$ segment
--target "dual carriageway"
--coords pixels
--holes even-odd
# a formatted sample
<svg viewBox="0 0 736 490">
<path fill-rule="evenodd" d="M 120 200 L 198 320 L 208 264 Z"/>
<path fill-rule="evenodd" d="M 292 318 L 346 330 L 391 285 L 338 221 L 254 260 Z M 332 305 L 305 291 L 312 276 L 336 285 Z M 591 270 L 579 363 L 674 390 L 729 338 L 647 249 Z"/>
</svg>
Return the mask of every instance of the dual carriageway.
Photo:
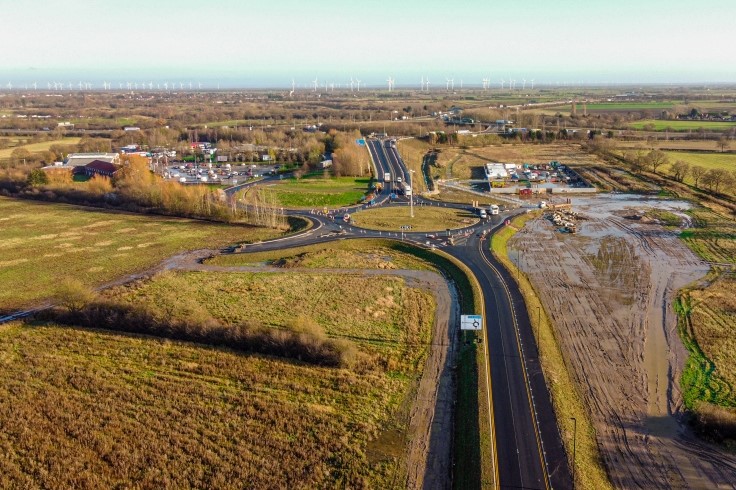
<svg viewBox="0 0 736 490">
<path fill-rule="evenodd" d="M 534 334 L 523 297 L 511 275 L 494 257 L 489 248 L 490 237 L 514 213 L 507 211 L 457 233 L 460 238 L 444 250 L 466 265 L 477 278 L 483 294 L 484 315 L 483 336 L 486 348 L 491 398 L 489 405 L 494 464 L 494 488 L 532 489 L 572 488 L 572 476 L 539 360 Z M 318 215 L 307 214 L 303 211 L 289 210 L 286 214 L 303 217 L 313 223 L 309 230 L 295 236 L 248 246 L 248 250 L 261 251 L 331 242 L 337 239 L 390 238 L 394 237 L 427 248 L 427 233 L 396 233 L 367 230 Z M 412 177 L 391 139 L 367 139 L 366 143 L 378 177 L 390 172 L 390 182 L 375 199 L 375 205 L 406 206 L 409 199 L 414 199 L 414 204 L 438 205 L 418 197 L 397 196 L 389 200 L 390 194 L 400 189 L 402 184 L 412 186 Z M 467 204 L 444 203 L 445 206 L 467 209 Z M 346 210 L 350 213 L 362 206 Z"/>
</svg>

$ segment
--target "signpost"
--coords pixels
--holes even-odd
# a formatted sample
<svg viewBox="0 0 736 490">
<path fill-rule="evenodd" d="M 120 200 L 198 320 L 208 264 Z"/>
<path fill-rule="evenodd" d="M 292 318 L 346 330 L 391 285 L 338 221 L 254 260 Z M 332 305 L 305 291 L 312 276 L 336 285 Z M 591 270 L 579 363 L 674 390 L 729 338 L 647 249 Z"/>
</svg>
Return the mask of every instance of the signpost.
<svg viewBox="0 0 736 490">
<path fill-rule="evenodd" d="M 482 330 L 482 326 L 483 322 L 482 315 L 461 315 L 461 330 Z"/>
</svg>

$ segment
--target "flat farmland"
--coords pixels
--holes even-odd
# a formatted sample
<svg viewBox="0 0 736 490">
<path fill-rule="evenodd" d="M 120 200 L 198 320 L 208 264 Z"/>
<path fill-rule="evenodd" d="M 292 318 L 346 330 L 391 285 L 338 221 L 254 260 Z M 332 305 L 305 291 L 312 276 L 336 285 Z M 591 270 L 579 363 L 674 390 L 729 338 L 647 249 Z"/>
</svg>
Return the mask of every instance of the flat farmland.
<svg viewBox="0 0 736 490">
<path fill-rule="evenodd" d="M 76 137 L 67 137 L 62 139 L 45 141 L 43 142 L 26 144 L 0 150 L 0 159 L 7 159 L 11 157 L 13 151 L 18 148 L 23 148 L 33 153 L 49 150 L 51 146 L 56 144 L 67 145 L 74 145 L 79 143 L 80 138 Z"/>
<path fill-rule="evenodd" d="M 684 139 L 680 140 L 668 139 L 659 139 L 650 141 L 619 141 L 615 143 L 618 149 L 634 149 L 638 148 L 653 149 L 655 148 L 665 150 L 688 151 L 719 151 L 721 147 L 712 140 L 702 140 Z"/>
<path fill-rule="evenodd" d="M 674 121 L 664 120 L 655 120 L 651 119 L 634 122 L 629 124 L 630 128 L 641 130 L 648 125 L 652 125 L 655 131 L 663 131 L 667 130 L 678 131 L 696 131 L 702 128 L 706 131 L 721 131 L 730 129 L 736 127 L 736 122 L 694 121 L 672 120 Z"/>
<path fill-rule="evenodd" d="M 278 236 L 277 230 L 219 224 L 185 219 L 139 215 L 98 210 L 76 206 L 0 198 L 0 310 L 17 309 L 53 295 L 59 282 L 66 277 L 74 277 L 86 285 L 94 286 L 154 265 L 166 257 L 182 251 L 205 247 L 220 247 L 235 243 L 253 241 Z"/>
</svg>

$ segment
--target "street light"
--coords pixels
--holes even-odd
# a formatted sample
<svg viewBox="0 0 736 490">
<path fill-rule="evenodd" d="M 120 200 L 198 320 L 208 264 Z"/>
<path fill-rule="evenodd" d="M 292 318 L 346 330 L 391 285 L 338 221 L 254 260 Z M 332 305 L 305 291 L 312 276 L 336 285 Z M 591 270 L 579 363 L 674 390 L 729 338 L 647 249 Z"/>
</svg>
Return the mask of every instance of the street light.
<svg viewBox="0 0 736 490">
<path fill-rule="evenodd" d="M 576 465 L 576 419 L 575 417 L 571 417 L 571 419 L 574 423 L 574 427 L 573 448 L 573 462 L 572 475 L 573 479 L 572 490 L 575 490 L 576 477 L 576 473 L 575 469 Z"/>
<path fill-rule="evenodd" d="M 538 317 L 537 328 L 537 340 L 538 356 L 540 353 L 540 348 L 541 350 L 540 343 L 540 339 L 539 334 L 540 330 L 541 318 L 541 306 L 537 306 Z"/>
<path fill-rule="evenodd" d="M 412 218 L 414 217 L 413 206 L 413 190 L 412 188 L 414 179 L 413 175 L 415 172 L 414 170 L 410 170 L 410 171 L 412 175 L 409 186 L 410 190 L 411 188 L 410 201 L 410 217 Z"/>
</svg>

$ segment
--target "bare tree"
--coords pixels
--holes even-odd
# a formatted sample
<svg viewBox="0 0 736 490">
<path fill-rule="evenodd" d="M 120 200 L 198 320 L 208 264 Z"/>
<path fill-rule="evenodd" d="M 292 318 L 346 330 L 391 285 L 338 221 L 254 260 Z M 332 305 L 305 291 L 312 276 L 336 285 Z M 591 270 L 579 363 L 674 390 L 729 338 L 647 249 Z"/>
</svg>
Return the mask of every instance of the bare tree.
<svg viewBox="0 0 736 490">
<path fill-rule="evenodd" d="M 702 177 L 703 185 L 707 186 L 709 190 L 718 193 L 721 187 L 721 186 L 729 184 L 731 177 L 730 173 L 723 169 L 716 168 L 714 169 L 709 169 Z"/>
<path fill-rule="evenodd" d="M 647 163 L 651 166 L 654 173 L 657 174 L 657 168 L 660 166 L 669 162 L 669 159 L 665 153 L 660 150 L 656 149 L 649 152 L 646 158 Z"/>
<path fill-rule="evenodd" d="M 720 149 L 722 153 L 727 149 L 730 147 L 730 142 L 728 138 L 724 136 L 721 136 L 717 141 L 717 145 Z"/>
<path fill-rule="evenodd" d="M 673 175 L 674 179 L 679 182 L 683 182 L 686 177 L 690 171 L 690 165 L 686 162 L 682 160 L 678 160 L 671 166 L 670 171 Z"/>
<path fill-rule="evenodd" d="M 95 293 L 84 285 L 79 281 L 74 279 L 67 279 L 62 281 L 58 288 L 55 296 L 55 300 L 70 313 L 74 315 L 78 314 L 84 307 L 95 299 Z"/>
<path fill-rule="evenodd" d="M 707 169 L 701 166 L 696 165 L 691 167 L 690 172 L 690 173 L 693 178 L 695 182 L 694 183 L 695 187 L 699 187 L 699 182 L 705 174 L 707 171 Z"/>
</svg>

